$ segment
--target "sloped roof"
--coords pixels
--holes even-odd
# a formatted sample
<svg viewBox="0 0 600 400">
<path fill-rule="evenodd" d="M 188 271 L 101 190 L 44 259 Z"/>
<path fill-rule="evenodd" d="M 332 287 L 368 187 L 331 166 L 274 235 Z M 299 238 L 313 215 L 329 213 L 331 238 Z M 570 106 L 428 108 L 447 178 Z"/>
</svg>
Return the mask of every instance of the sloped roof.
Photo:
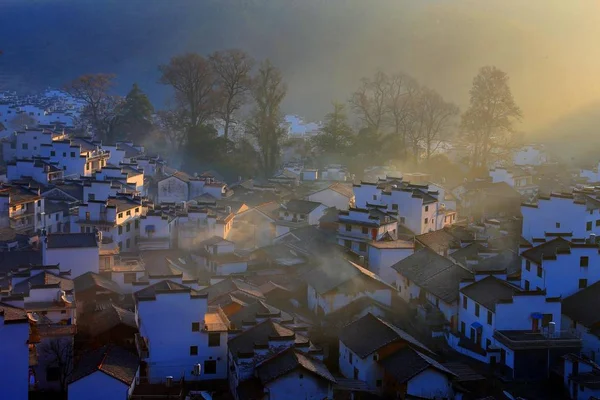
<svg viewBox="0 0 600 400">
<path fill-rule="evenodd" d="M 120 288 L 117 283 L 98 274 L 90 271 L 83 274 L 77 277 L 73 280 L 74 284 L 75 292 L 80 292 L 88 290 L 95 287 L 98 287 L 115 293 L 122 294 L 122 290 Z"/>
<path fill-rule="evenodd" d="M 291 322 L 295 319 L 291 315 L 261 300 L 244 306 L 241 310 L 232 315 L 228 316 L 230 321 L 238 328 L 244 325 L 251 325 L 256 324 L 257 319 L 272 318 L 278 318 L 282 322 Z"/>
<path fill-rule="evenodd" d="M 13 286 L 13 293 L 25 294 L 29 294 L 30 288 L 35 287 L 52 286 L 56 286 L 62 290 L 67 291 L 71 291 L 74 287 L 73 280 L 71 279 L 60 276 L 47 271 L 42 271 L 20 282 Z"/>
<path fill-rule="evenodd" d="M 351 350 L 360 357 L 364 358 L 383 347 L 395 341 L 404 341 L 426 351 L 431 352 L 428 348 L 406 332 L 395 326 L 369 313 L 357 320 L 344 327 L 340 336 L 340 341 Z"/>
<path fill-rule="evenodd" d="M 433 368 L 447 375 L 456 376 L 456 374 L 452 372 L 432 358 L 408 346 L 383 359 L 380 363 L 388 374 L 392 376 L 399 383 L 405 383 L 428 368 Z"/>
<path fill-rule="evenodd" d="M 190 297 L 206 297 L 206 295 L 199 293 L 195 290 L 181 284 L 168 280 L 164 280 L 159 282 L 138 291 L 134 293 L 136 300 L 152 300 L 156 299 L 156 294 L 167 293 L 190 293 Z"/>
<path fill-rule="evenodd" d="M 292 348 L 289 348 L 260 363 L 256 368 L 257 374 L 263 385 L 272 381 L 298 368 L 300 368 L 312 373 L 330 382 L 336 383 L 336 381 L 323 362 Z"/>
<path fill-rule="evenodd" d="M 7 304 L 0 302 L 0 314 L 4 319 L 4 323 L 28 323 L 29 321 L 26 311 L 24 309 Z"/>
<path fill-rule="evenodd" d="M 318 207 L 322 205 L 321 203 L 306 200 L 292 199 L 287 202 L 282 208 L 290 212 L 304 214 L 308 214 L 314 210 Z"/>
<path fill-rule="evenodd" d="M 521 291 L 522 290 L 503 280 L 497 278 L 493 276 L 489 276 L 461 289 L 462 293 L 487 309 L 495 312 L 495 306 L 499 301 L 512 300 L 513 295 Z"/>
<path fill-rule="evenodd" d="M 98 247 L 96 239 L 96 235 L 93 233 L 57 233 L 47 235 L 47 245 L 49 249 L 64 248 L 81 248 Z"/>
<path fill-rule="evenodd" d="M 261 323 L 245 331 L 228 341 L 229 350 L 236 359 L 241 352 L 246 354 L 253 353 L 255 344 L 266 344 L 270 339 L 277 338 L 288 338 L 291 340 L 295 340 L 296 336 L 294 331 L 278 323 L 271 320 L 266 320 Z"/>
<path fill-rule="evenodd" d="M 119 325 L 124 325 L 136 330 L 138 329 L 135 314 L 134 312 L 124 309 L 113 304 L 110 304 L 103 309 L 83 314 L 83 316 L 78 319 L 78 328 L 81 332 L 86 333 L 93 337 L 100 335 L 110 330 Z"/>
<path fill-rule="evenodd" d="M 227 278 L 213 285 L 206 287 L 199 291 L 200 294 L 208 296 L 209 302 L 222 296 L 235 291 L 241 291 L 257 299 L 265 299 L 258 287 L 247 283 L 239 279 L 231 278 Z"/>
<path fill-rule="evenodd" d="M 118 346 L 103 346 L 103 347 L 84 354 L 82 356 L 74 370 L 70 383 L 77 381 L 95 372 L 100 371 L 120 381 L 129 386 L 135 378 L 139 367 L 139 357 Z"/>
<path fill-rule="evenodd" d="M 560 249 L 570 249 L 571 243 L 561 237 L 557 237 L 557 238 L 534 247 L 530 248 L 520 254 L 525 258 L 538 264 L 542 264 L 542 258 L 544 257 L 556 255 L 556 252 Z"/>
<path fill-rule="evenodd" d="M 306 273 L 304 277 L 308 285 L 314 288 L 318 294 L 324 294 L 335 289 L 345 283 L 355 278 L 360 278 L 367 279 L 383 286 L 390 286 L 379 277 L 368 270 L 348 260 L 337 257 L 333 257 L 332 259 L 324 261 L 316 268 Z"/>
<path fill-rule="evenodd" d="M 600 315 L 595 308 L 595 306 L 600 298 L 600 282 L 597 282 L 581 290 L 566 298 L 562 302 L 562 313 L 568 316 L 572 320 L 583 325 L 588 328 L 600 322 Z"/>
</svg>

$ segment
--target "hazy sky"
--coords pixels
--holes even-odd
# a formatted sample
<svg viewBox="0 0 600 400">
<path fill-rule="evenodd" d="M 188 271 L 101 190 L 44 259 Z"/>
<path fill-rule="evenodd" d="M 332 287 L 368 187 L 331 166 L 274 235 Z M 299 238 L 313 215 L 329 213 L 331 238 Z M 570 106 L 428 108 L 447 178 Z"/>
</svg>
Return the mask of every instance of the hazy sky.
<svg viewBox="0 0 600 400">
<path fill-rule="evenodd" d="M 259 58 L 269 56 L 282 69 L 290 87 L 284 110 L 319 118 L 328 111 L 330 100 L 346 100 L 360 78 L 380 68 L 389 72 L 404 71 L 437 90 L 464 109 L 468 103 L 468 91 L 473 77 L 482 65 L 495 65 L 509 73 L 515 97 L 524 114 L 523 130 L 528 132 L 544 128 L 563 118 L 600 103 L 600 52 L 596 49 L 600 31 L 600 3 L 596 0 L 217 0 L 0 0 L 0 48 L 5 52 L 0 58 L 0 73 L 23 84 L 56 85 L 85 72 L 113 72 L 119 75 L 120 90 L 124 91 L 137 80 L 158 107 L 162 106 L 168 91 L 156 83 L 158 76 L 156 66 L 182 51 L 209 52 L 219 48 L 240 47 Z"/>
</svg>

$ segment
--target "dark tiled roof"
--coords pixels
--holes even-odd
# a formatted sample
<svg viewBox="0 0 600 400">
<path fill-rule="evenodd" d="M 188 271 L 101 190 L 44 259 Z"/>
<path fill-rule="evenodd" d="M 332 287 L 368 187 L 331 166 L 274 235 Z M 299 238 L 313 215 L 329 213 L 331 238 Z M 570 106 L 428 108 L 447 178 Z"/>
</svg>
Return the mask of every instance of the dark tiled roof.
<svg viewBox="0 0 600 400">
<path fill-rule="evenodd" d="M 119 325 L 127 326 L 133 329 L 137 330 L 137 324 L 134 312 L 121 308 L 113 304 L 110 304 L 103 309 L 84 314 L 78 320 L 78 330 L 93 337 L 100 335 L 110 330 Z"/>
<path fill-rule="evenodd" d="M 568 316 L 570 319 L 587 327 L 591 327 L 600 321 L 600 315 L 595 308 L 595 306 L 600 298 L 600 282 L 596 282 L 588 287 L 566 298 L 562 302 L 562 313 Z"/>
<path fill-rule="evenodd" d="M 287 202 L 282 208 L 290 212 L 303 214 L 307 214 L 311 212 L 318 207 L 322 205 L 321 203 L 317 202 L 310 201 L 304 200 L 292 199 Z"/>
<path fill-rule="evenodd" d="M 63 184 L 57 185 L 47 191 L 50 191 L 55 188 L 65 193 L 75 199 L 83 202 L 83 186 L 78 183 L 69 183 L 67 184 Z M 54 196 L 50 197 L 54 199 Z M 59 198 L 62 199 L 62 197 Z"/>
<path fill-rule="evenodd" d="M 31 287 L 56 286 L 65 291 L 72 291 L 74 286 L 73 280 L 56 275 L 47 271 L 42 271 L 20 282 L 13 287 L 13 293 L 28 294 Z"/>
<path fill-rule="evenodd" d="M 42 261 L 41 252 L 32 250 L 27 250 L 21 251 L 0 252 L 0 272 L 8 272 L 21 266 L 40 265 Z"/>
<path fill-rule="evenodd" d="M 232 339 L 228 341 L 229 350 L 235 359 L 240 353 L 247 354 L 252 354 L 256 344 L 266 344 L 270 339 L 275 338 L 296 340 L 296 336 L 293 330 L 285 327 L 278 323 L 271 320 L 267 320 L 241 333 Z"/>
<path fill-rule="evenodd" d="M 96 235 L 93 233 L 61 233 L 59 234 L 51 234 L 47 235 L 47 244 L 49 249 L 62 248 L 81 248 L 98 247 L 96 239 Z"/>
<path fill-rule="evenodd" d="M 408 346 L 407 346 L 382 360 L 380 363 L 388 374 L 392 376 L 398 383 L 405 383 L 420 373 L 429 368 L 434 368 L 443 373 L 452 376 L 456 375 L 432 358 Z"/>
<path fill-rule="evenodd" d="M 345 259 L 336 257 L 325 261 L 318 267 L 308 272 L 304 276 L 306 281 L 309 286 L 313 287 L 318 294 L 324 294 L 335 289 L 345 283 L 355 279 L 365 279 L 376 284 L 387 287 L 390 286 L 373 273 L 358 265 Z"/>
<path fill-rule="evenodd" d="M 257 299 L 265 299 L 258 287 L 244 282 L 239 279 L 229 278 L 221 281 L 215 284 L 205 288 L 199 291 L 200 294 L 208 296 L 209 302 L 222 296 L 235 291 L 241 291 Z"/>
<path fill-rule="evenodd" d="M 336 383 L 336 381 L 323 362 L 304 354 L 292 348 L 290 348 L 282 352 L 259 364 L 256 368 L 257 374 L 263 385 L 273 381 L 286 374 L 298 368 L 300 368 L 312 373 L 330 382 Z"/>
<path fill-rule="evenodd" d="M 525 258 L 538 264 L 542 264 L 542 257 L 555 256 L 557 251 L 560 249 L 570 249 L 571 243 L 561 237 L 556 237 L 558 238 L 552 240 L 531 248 L 521 253 L 521 256 Z"/>
<path fill-rule="evenodd" d="M 83 378 L 97 371 L 100 371 L 130 386 L 135 377 L 139 367 L 139 358 L 135 355 L 122 348 L 115 346 L 104 346 L 100 348 L 84 354 L 82 356 L 75 368 L 71 379 L 71 383 Z"/>
<path fill-rule="evenodd" d="M 456 248 L 460 247 L 460 239 L 472 239 L 473 236 L 470 232 L 458 229 L 451 229 L 445 228 L 440 230 L 435 231 L 419 235 L 415 237 L 417 241 L 437 252 L 441 252 L 450 248 Z"/>
<path fill-rule="evenodd" d="M 26 311 L 24 309 L 16 307 L 0 302 L 0 314 L 4 319 L 4 323 L 22 323 L 29 322 Z"/>
<path fill-rule="evenodd" d="M 521 290 L 505 281 L 497 278 L 493 276 L 489 276 L 461 289 L 462 293 L 487 309 L 495 312 L 495 306 L 499 301 L 508 300 L 512 300 L 513 294 L 520 292 Z"/>
<path fill-rule="evenodd" d="M 99 288 L 104 290 L 108 290 L 112 292 L 121 294 L 122 292 L 120 288 L 117 283 L 98 274 L 93 272 L 87 272 L 79 276 L 74 279 L 74 286 L 76 294 L 80 292 L 88 290 L 92 288 Z"/>
<path fill-rule="evenodd" d="M 115 206 L 118 213 L 126 211 L 137 207 L 141 207 L 141 204 L 139 202 L 123 197 L 117 198 L 110 198 L 106 201 L 107 206 Z"/>
<path fill-rule="evenodd" d="M 256 301 L 243 307 L 242 309 L 229 317 L 230 322 L 233 323 L 236 328 L 240 328 L 244 325 L 255 325 L 258 319 L 271 318 L 280 320 L 280 322 L 291 322 L 295 319 L 291 315 L 275 307 L 270 305 L 263 301 Z"/>
<path fill-rule="evenodd" d="M 138 300 L 153 300 L 156 298 L 156 294 L 165 293 L 189 293 L 193 297 L 204 297 L 204 295 L 199 293 L 187 286 L 168 280 L 164 280 L 157 283 L 135 292 L 135 298 Z"/>
<path fill-rule="evenodd" d="M 369 313 L 361 318 L 344 327 L 340 336 L 340 341 L 361 358 L 364 358 L 383 347 L 393 342 L 399 341 L 403 341 L 430 352 L 427 348 L 413 337 L 399 328 L 382 320 Z"/>
</svg>

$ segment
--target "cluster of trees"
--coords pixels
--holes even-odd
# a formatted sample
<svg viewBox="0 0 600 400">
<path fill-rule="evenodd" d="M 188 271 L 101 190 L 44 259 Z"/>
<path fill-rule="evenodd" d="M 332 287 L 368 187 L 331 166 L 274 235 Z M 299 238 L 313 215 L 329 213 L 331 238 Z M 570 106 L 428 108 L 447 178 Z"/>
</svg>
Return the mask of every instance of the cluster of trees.
<svg viewBox="0 0 600 400">
<path fill-rule="evenodd" d="M 97 139 L 111 142 L 126 139 L 145 143 L 154 131 L 161 134 L 151 136 L 160 146 L 169 143 L 174 153 L 183 156 L 183 166 L 190 169 L 215 168 L 242 170 L 249 174 L 260 172 L 269 177 L 278 167 L 281 142 L 284 134 L 281 124 L 280 105 L 286 94 L 287 90 L 280 71 L 267 60 L 257 65 L 254 59 L 241 50 L 216 51 L 207 57 L 194 53 L 175 56 L 166 64 L 158 66 L 160 74 L 159 82 L 172 87 L 174 96 L 167 109 L 155 112 L 145 94 L 135 84 L 125 99 L 109 94 L 115 80 L 113 75 L 104 74 L 84 75 L 66 85 L 65 90 L 85 105 L 82 115 L 82 125 L 92 129 Z M 244 135 L 231 135 L 235 127 L 242 128 Z M 250 110 L 243 123 L 239 119 L 242 112 Z M 223 128 L 223 136 L 218 135 L 218 126 Z"/>
<path fill-rule="evenodd" d="M 372 165 L 374 155 L 379 162 L 391 160 L 411 161 L 416 164 L 422 159 L 429 161 L 443 143 L 450 140 L 454 143 L 463 142 L 470 150 L 470 165 L 474 168 L 486 167 L 491 155 L 498 156 L 511 151 L 513 143 L 513 125 L 521 116 L 521 111 L 514 101 L 508 82 L 508 75 L 495 67 L 482 67 L 474 80 L 470 95 L 470 107 L 461 115 L 458 106 L 446 100 L 436 91 L 420 84 L 414 78 L 402 73 L 390 75 L 378 71 L 373 77 L 362 79 L 359 88 L 352 93 L 348 103 L 359 122 L 358 130 L 352 129 L 344 103 L 334 103 L 332 111 L 326 115 L 322 132 L 312 140 L 312 153 L 323 159 L 345 162 L 358 160 L 360 155 Z"/>
</svg>

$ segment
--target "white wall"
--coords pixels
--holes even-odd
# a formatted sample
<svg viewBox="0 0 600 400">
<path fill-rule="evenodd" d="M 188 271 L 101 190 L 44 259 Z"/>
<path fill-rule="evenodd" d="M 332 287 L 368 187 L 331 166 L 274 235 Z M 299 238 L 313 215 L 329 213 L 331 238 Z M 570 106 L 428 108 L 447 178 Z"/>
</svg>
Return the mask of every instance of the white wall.
<svg viewBox="0 0 600 400">
<path fill-rule="evenodd" d="M 47 249 L 45 252 L 44 265 L 49 265 L 60 264 L 61 271 L 66 271 L 71 270 L 71 280 L 87 272 L 99 273 L 99 247 L 94 247 L 92 248 L 65 248 Z"/>
<path fill-rule="evenodd" d="M 333 398 L 332 385 L 326 381 L 307 371 L 298 369 L 291 372 L 264 386 L 268 391 L 270 399 L 287 399 L 291 400 L 300 399 L 312 399 L 316 400 L 329 399 Z M 302 378 L 299 377 L 302 373 Z"/>
<path fill-rule="evenodd" d="M 29 369 L 29 352 L 27 342 L 29 335 L 29 322 L 4 324 L 4 317 L 0 316 L 0 390 L 2 394 L 0 397 L 8 399 L 28 399 Z"/>
<path fill-rule="evenodd" d="M 348 379 L 354 379 L 354 368 L 358 369 L 358 379 L 366 383 L 370 389 L 380 391 L 383 385 L 379 389 L 377 386 L 377 380 L 383 380 L 383 370 L 377 361 L 373 360 L 373 354 L 370 355 L 363 359 L 359 357 L 354 353 L 340 341 L 339 344 L 339 369 L 341 374 Z M 352 363 L 350 363 L 350 353 L 352 353 Z"/>
<path fill-rule="evenodd" d="M 437 398 L 452 398 L 453 392 L 451 383 L 446 375 L 433 368 L 429 368 L 409 380 L 407 387 L 407 394 L 419 397 L 432 399 Z"/>
<path fill-rule="evenodd" d="M 312 194 L 307 196 L 307 200 L 321 203 L 328 207 L 335 207 L 340 210 L 347 210 L 349 206 L 349 199 L 345 196 L 334 190 L 328 188 Z"/>
<path fill-rule="evenodd" d="M 397 279 L 397 273 L 391 266 L 413 254 L 414 250 L 413 248 L 380 249 L 373 246 L 368 246 L 368 265 L 370 270 L 382 278 L 387 283 L 394 286 Z"/>
<path fill-rule="evenodd" d="M 103 400 L 107 399 L 124 400 L 128 399 L 130 387 L 124 383 L 100 371 L 97 371 L 68 385 L 68 400 Z"/>
<path fill-rule="evenodd" d="M 180 202 L 189 200 L 189 189 L 188 184 L 175 177 L 170 177 L 158 182 L 157 203 L 168 202 Z"/>
</svg>

